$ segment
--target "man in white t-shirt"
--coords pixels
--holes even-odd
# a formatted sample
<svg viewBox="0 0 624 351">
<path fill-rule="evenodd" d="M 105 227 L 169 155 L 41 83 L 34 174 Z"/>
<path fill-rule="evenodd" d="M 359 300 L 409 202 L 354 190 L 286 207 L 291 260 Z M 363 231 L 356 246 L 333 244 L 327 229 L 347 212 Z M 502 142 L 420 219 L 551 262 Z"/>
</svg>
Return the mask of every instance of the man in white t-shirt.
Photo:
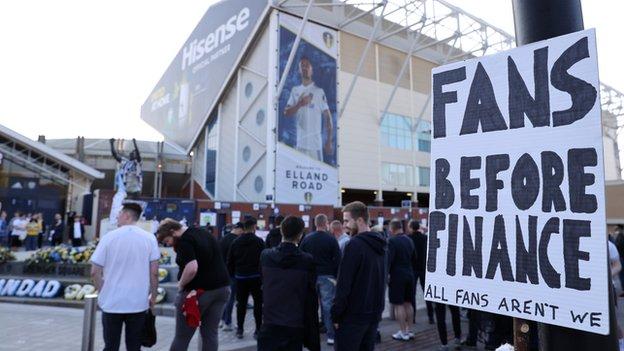
<svg viewBox="0 0 624 351">
<path fill-rule="evenodd" d="M 158 261 L 160 257 L 160 253 L 156 239 L 154 235 L 138 227 L 136 223 L 142 212 L 141 207 L 135 203 L 126 203 L 123 207 L 117 217 L 119 228 L 106 234 L 102 237 L 91 258 L 92 267 L 91 274 L 97 290 L 99 291 L 98 304 L 102 311 L 103 334 L 105 343 L 105 351 L 119 349 L 122 327 L 125 323 L 126 347 L 128 351 L 140 350 L 141 338 L 146 312 L 155 302 L 156 292 L 158 285 Z"/>
<path fill-rule="evenodd" d="M 304 56 L 299 60 L 299 70 L 301 77 L 301 84 L 292 88 L 285 110 L 286 117 L 296 117 L 296 132 L 297 136 L 296 149 L 304 154 L 323 162 L 323 150 L 327 156 L 333 154 L 332 146 L 333 144 L 333 127 L 331 115 L 323 89 L 317 86 L 312 79 L 313 75 L 313 68 L 309 59 Z M 325 133 L 327 137 L 323 145 L 322 130 L 323 121 L 325 125 Z"/>
</svg>

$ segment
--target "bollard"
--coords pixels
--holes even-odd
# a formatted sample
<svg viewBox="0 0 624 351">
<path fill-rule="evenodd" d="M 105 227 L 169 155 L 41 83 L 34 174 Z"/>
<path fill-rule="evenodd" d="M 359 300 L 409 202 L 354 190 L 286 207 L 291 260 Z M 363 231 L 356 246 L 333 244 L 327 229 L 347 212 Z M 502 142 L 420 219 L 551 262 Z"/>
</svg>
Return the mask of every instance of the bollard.
<svg viewBox="0 0 624 351">
<path fill-rule="evenodd" d="M 83 324 L 82 343 L 81 351 L 94 351 L 94 341 L 96 320 L 97 304 L 97 294 L 89 294 L 84 297 L 85 304 Z"/>
</svg>

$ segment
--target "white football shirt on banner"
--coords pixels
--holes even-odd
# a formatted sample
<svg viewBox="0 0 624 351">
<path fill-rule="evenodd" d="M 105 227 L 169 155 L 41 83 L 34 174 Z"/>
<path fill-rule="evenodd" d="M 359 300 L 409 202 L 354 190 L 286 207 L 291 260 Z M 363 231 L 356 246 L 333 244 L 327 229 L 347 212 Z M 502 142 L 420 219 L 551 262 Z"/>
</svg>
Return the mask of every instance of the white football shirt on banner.
<svg viewBox="0 0 624 351">
<path fill-rule="evenodd" d="M 303 97 L 311 94 L 312 98 L 310 103 L 300 108 L 295 114 L 297 139 L 296 146 L 298 150 L 321 152 L 322 148 L 322 113 L 329 110 L 324 91 L 313 83 L 306 86 L 302 84 L 294 87 L 291 91 L 287 105 L 292 106 L 296 105 L 299 100 Z"/>
</svg>

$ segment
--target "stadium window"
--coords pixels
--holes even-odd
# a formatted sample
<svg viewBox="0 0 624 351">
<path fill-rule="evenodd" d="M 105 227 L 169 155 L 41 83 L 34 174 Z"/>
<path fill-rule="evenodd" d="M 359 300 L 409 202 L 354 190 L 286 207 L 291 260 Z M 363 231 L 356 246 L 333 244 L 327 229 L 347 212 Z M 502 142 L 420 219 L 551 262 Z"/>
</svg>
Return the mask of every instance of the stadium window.
<svg viewBox="0 0 624 351">
<path fill-rule="evenodd" d="M 216 118 L 213 118 L 208 127 L 208 132 L 206 142 L 206 189 L 210 194 L 214 196 L 215 192 L 216 180 L 216 160 L 218 144 L 217 133 L 216 122 L 215 124 Z"/>
<path fill-rule="evenodd" d="M 431 123 L 428 121 L 421 120 L 418 124 L 417 130 L 417 134 L 418 150 L 425 152 L 431 152 Z"/>
<path fill-rule="evenodd" d="M 387 185 L 400 186 L 413 186 L 414 182 L 413 167 L 409 165 L 392 163 L 387 163 L 383 162 L 382 165 L 382 177 L 383 183 Z"/>
<path fill-rule="evenodd" d="M 419 186 L 428 187 L 430 186 L 430 168 L 428 167 L 418 167 L 418 173 L 419 177 L 418 184 Z"/>
<path fill-rule="evenodd" d="M 404 150 L 411 150 L 413 146 L 412 142 L 411 121 L 408 117 L 392 114 L 385 114 L 381 124 L 381 140 L 383 145 L 389 147 Z"/>
</svg>

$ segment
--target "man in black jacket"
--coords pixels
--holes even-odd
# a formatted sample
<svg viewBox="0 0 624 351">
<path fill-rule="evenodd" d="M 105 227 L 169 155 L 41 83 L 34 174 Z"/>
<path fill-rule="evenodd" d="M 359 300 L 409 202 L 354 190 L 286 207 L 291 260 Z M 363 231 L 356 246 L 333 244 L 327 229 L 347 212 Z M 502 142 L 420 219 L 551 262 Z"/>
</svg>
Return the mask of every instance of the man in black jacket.
<svg viewBox="0 0 624 351">
<path fill-rule="evenodd" d="M 387 244 L 381 234 L 371 231 L 369 225 L 369 213 L 366 205 L 356 200 L 343 208 L 343 216 L 350 230 L 352 237 L 344 252 L 339 270 L 335 298 L 331 311 L 331 315 L 336 331 L 335 351 L 350 350 L 372 351 L 374 347 L 375 334 L 384 308 L 386 277 Z"/>
<path fill-rule="evenodd" d="M 281 243 L 282 239 L 282 235 L 280 231 L 280 226 L 284 218 L 282 215 L 278 215 L 275 219 L 275 228 L 271 229 L 267 235 L 265 242 L 266 249 L 267 248 L 271 248 L 276 247 Z"/>
<path fill-rule="evenodd" d="M 243 230 L 243 225 L 240 221 L 231 228 L 230 232 L 223 237 L 219 242 L 223 258 L 226 262 L 227 265 L 227 259 L 232 243 L 242 234 Z M 232 317 L 231 319 L 234 302 L 236 295 L 236 280 L 232 277 L 230 281 L 230 287 L 231 291 L 229 299 L 225 306 L 221 320 L 223 324 L 223 331 L 232 331 L 232 325 L 231 327 Z"/>
<path fill-rule="evenodd" d="M 282 221 L 281 230 L 283 240 L 277 247 L 263 251 L 261 259 L 263 282 L 263 322 L 258 340 L 258 350 L 262 351 L 266 350 L 299 351 L 304 345 L 310 350 L 320 350 L 317 309 L 316 278 L 313 257 L 309 254 L 301 251 L 297 246 L 304 229 L 304 222 L 298 217 L 288 216 Z"/>
<path fill-rule="evenodd" d="M 328 220 L 327 215 L 320 214 L 315 217 L 314 221 L 317 231 L 308 234 L 302 241 L 300 246 L 301 250 L 312 255 L 315 264 L 317 279 L 316 284 L 321 303 L 323 322 L 327 332 L 327 343 L 333 346 L 335 335 L 334 330 L 330 316 L 331 305 L 335 295 L 335 285 L 341 254 L 337 240 L 332 235 L 328 233 Z"/>
<path fill-rule="evenodd" d="M 414 244 L 416 252 L 416 262 L 414 266 L 415 287 L 414 294 L 419 281 L 424 294 L 425 282 L 426 257 L 427 253 L 427 236 L 424 234 L 419 221 L 411 219 L 408 224 L 409 236 L 412 240 Z M 429 324 L 434 324 L 434 308 L 432 302 L 426 301 L 426 306 Z M 414 317 L 416 310 L 416 306 L 414 302 Z"/>
<path fill-rule="evenodd" d="M 248 298 L 251 293 L 254 303 L 254 316 L 256 327 L 254 335 L 256 338 L 262 323 L 262 283 L 260 271 L 260 256 L 265 247 L 264 241 L 255 235 L 257 220 L 252 217 L 248 217 L 243 223 L 244 229 L 244 233 L 232 243 L 228 255 L 227 265 L 231 277 L 236 280 L 237 321 L 237 337 L 242 340 L 244 329 L 244 324 Z"/>
</svg>

